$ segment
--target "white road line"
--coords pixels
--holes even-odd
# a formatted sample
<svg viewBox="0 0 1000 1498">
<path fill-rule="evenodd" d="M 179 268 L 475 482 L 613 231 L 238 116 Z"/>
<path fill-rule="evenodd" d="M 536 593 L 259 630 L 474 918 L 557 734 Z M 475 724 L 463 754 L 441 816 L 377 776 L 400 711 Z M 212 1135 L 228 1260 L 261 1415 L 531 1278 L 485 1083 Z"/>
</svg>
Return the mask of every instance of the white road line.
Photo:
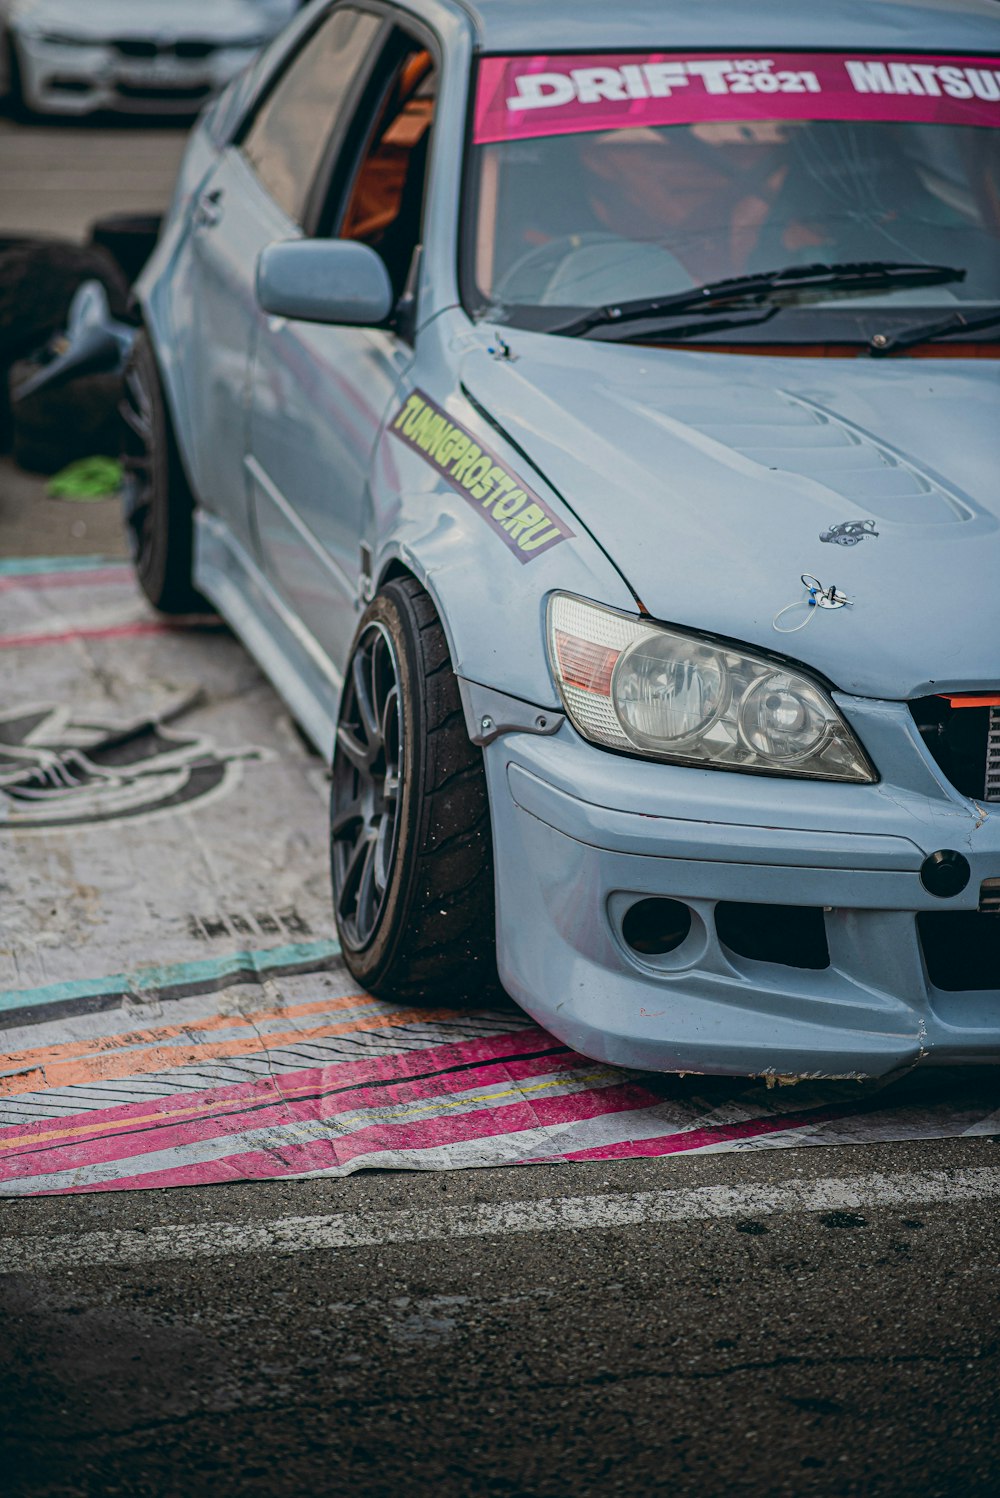
<svg viewBox="0 0 1000 1498">
<path fill-rule="evenodd" d="M 712 1187 L 543 1199 L 471 1206 L 315 1216 L 287 1216 L 259 1222 L 166 1225 L 150 1229 L 0 1238 L 0 1273 L 42 1272 L 79 1266 L 128 1266 L 162 1261 L 225 1257 L 251 1253 L 286 1254 L 402 1243 L 513 1234 L 598 1229 L 782 1213 L 963 1204 L 1000 1197 L 1000 1168 L 982 1168 L 784 1182 L 770 1186 Z"/>
</svg>

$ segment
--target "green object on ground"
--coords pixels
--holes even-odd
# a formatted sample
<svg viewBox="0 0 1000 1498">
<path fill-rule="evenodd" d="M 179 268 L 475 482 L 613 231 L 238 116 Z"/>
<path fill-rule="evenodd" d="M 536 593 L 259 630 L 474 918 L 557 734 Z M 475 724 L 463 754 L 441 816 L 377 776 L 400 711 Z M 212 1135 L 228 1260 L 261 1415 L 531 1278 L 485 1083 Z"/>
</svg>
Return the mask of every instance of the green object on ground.
<svg viewBox="0 0 1000 1498">
<path fill-rule="evenodd" d="M 46 488 L 49 496 L 69 500 L 99 500 L 115 494 L 121 486 L 123 476 L 122 467 L 119 460 L 103 456 L 95 456 L 73 462 L 53 477 Z"/>
</svg>

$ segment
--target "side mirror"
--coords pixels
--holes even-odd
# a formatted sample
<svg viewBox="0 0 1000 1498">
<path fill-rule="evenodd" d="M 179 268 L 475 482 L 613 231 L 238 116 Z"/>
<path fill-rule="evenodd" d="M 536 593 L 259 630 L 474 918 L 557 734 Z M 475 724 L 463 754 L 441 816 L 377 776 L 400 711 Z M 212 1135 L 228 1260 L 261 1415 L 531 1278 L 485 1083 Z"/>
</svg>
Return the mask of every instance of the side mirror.
<svg viewBox="0 0 1000 1498">
<path fill-rule="evenodd" d="M 258 258 L 256 273 L 256 299 L 264 312 L 293 320 L 360 326 L 377 326 L 386 323 L 396 302 L 387 269 L 378 253 L 363 243 L 347 240 L 301 240 L 273 243 Z"/>
</svg>

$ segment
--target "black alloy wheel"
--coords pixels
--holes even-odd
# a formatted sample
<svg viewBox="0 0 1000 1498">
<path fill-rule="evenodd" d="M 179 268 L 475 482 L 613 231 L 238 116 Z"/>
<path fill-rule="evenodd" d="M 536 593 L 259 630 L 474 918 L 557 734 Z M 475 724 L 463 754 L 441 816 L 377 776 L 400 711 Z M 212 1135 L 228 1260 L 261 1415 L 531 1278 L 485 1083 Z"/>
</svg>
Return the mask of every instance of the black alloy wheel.
<svg viewBox="0 0 1000 1498">
<path fill-rule="evenodd" d="M 149 542 L 148 533 L 151 522 L 154 455 L 154 426 L 153 399 L 142 365 L 143 361 L 135 351 L 129 362 L 123 378 L 124 389 L 120 409 L 123 425 L 120 456 L 123 472 L 122 505 L 127 537 L 132 558 L 136 563 Z"/>
<path fill-rule="evenodd" d="M 194 500 L 181 464 L 152 349 L 145 331 L 138 332 L 124 376 L 124 390 L 120 405 L 123 518 L 138 579 L 149 601 L 163 613 L 180 614 L 209 611 L 209 606 L 192 584 Z"/>
<path fill-rule="evenodd" d="M 389 580 L 370 603 L 359 625 L 342 690 L 332 769 L 330 828 L 334 911 L 345 961 L 353 976 L 376 996 L 406 1003 L 491 1003 L 499 996 L 496 968 L 492 840 L 483 754 L 469 739 L 443 627 L 428 594 L 412 576 Z"/>
<path fill-rule="evenodd" d="M 344 943 L 354 951 L 370 943 L 383 908 L 398 844 L 405 741 L 400 705 L 399 669 L 393 641 L 383 624 L 373 621 L 364 628 L 356 644 L 344 689 L 334 762 L 331 825 L 332 870 L 338 923 Z"/>
</svg>

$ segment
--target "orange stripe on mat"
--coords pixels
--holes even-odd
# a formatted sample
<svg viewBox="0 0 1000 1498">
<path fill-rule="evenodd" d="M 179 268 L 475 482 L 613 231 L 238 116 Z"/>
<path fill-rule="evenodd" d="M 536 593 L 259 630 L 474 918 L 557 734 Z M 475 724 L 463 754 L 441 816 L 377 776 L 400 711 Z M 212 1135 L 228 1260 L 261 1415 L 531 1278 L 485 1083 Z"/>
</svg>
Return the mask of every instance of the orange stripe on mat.
<svg viewBox="0 0 1000 1498">
<path fill-rule="evenodd" d="M 81 1060 L 67 1060 L 19 1071 L 17 1075 L 0 1078 L 0 1095 L 10 1096 L 93 1081 L 122 1079 L 245 1055 L 262 1054 L 289 1044 L 353 1033 L 398 1027 L 412 1022 L 448 1018 L 454 1011 L 449 1009 L 432 1010 L 413 1008 L 310 1029 L 292 1030 L 263 1037 L 255 1033 L 253 1037 L 214 1044 L 197 1044 L 190 1047 L 166 1046 L 101 1054 Z"/>
<path fill-rule="evenodd" d="M 287 1019 L 357 1007 L 371 1006 L 378 1001 L 364 994 L 333 997 L 304 1004 L 246 1012 L 236 1012 L 231 1015 L 217 1014 L 186 1023 L 145 1029 L 98 1037 L 92 1040 L 71 1041 L 24 1050 L 11 1055 L 11 1066 L 46 1065 L 71 1057 L 79 1059 L 87 1056 L 118 1051 L 130 1046 L 139 1047 L 193 1034 L 206 1034 L 222 1029 L 253 1028 L 275 1018 Z"/>
</svg>

